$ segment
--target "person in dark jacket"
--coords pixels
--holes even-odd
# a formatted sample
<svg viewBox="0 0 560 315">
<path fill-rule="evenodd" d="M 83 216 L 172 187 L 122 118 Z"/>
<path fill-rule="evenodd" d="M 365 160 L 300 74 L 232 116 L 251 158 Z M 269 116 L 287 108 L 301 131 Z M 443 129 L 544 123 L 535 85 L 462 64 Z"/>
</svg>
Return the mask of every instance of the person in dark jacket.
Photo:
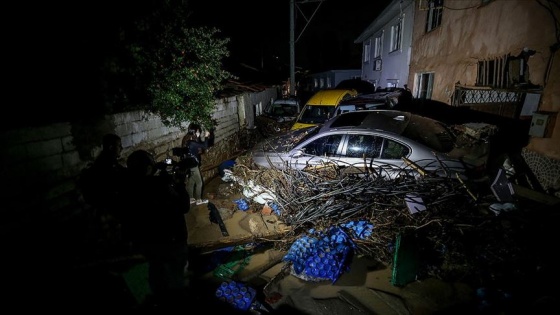
<svg viewBox="0 0 560 315">
<path fill-rule="evenodd" d="M 127 167 L 129 174 L 129 180 L 126 187 L 123 226 L 124 234 L 130 242 L 132 250 L 144 255 L 148 263 L 149 272 L 148 279 L 149 285 L 156 302 L 166 306 L 170 302 L 178 302 L 179 298 L 186 288 L 186 272 L 188 264 L 188 234 L 185 216 L 191 208 L 186 192 L 179 191 L 168 176 L 156 176 L 157 167 L 154 159 L 149 152 L 142 150 L 136 150 L 127 158 Z"/>
<path fill-rule="evenodd" d="M 189 196 L 191 196 L 190 203 L 195 203 L 198 205 L 208 203 L 208 200 L 202 198 L 203 186 L 203 178 L 200 169 L 202 154 L 208 149 L 208 141 L 209 133 L 207 130 L 204 135 L 204 141 L 199 141 L 200 135 L 193 131 L 189 131 L 183 139 L 182 144 L 188 151 L 191 157 L 195 158 L 197 162 L 195 166 L 190 169 L 189 175 L 186 180 L 186 185 Z"/>
<path fill-rule="evenodd" d="M 115 134 L 104 134 L 102 141 L 102 151 L 92 164 L 82 170 L 78 182 L 79 187 L 85 202 L 91 206 L 90 218 L 97 244 L 100 250 L 119 250 L 122 244 L 120 225 L 118 214 L 120 208 L 119 204 L 122 198 L 122 190 L 126 176 L 126 167 L 121 164 L 119 160 L 122 152 L 122 142 L 120 137 Z"/>
</svg>

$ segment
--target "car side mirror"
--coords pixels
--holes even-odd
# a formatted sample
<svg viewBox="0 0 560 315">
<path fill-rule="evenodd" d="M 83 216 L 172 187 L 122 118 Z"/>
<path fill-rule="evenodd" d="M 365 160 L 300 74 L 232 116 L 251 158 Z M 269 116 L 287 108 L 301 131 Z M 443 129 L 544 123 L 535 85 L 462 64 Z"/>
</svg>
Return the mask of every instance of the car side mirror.
<svg viewBox="0 0 560 315">
<path fill-rule="evenodd" d="M 291 157 L 293 158 L 297 158 L 302 156 L 304 154 L 303 150 L 296 150 L 292 155 Z"/>
</svg>

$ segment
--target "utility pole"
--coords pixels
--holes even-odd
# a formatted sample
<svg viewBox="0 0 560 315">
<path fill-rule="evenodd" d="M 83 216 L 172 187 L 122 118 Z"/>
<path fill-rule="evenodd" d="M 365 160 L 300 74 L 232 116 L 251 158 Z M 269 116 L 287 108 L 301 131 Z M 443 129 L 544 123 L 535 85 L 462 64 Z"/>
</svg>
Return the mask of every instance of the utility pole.
<svg viewBox="0 0 560 315">
<path fill-rule="evenodd" d="M 296 81 L 295 78 L 295 41 L 296 43 L 295 34 L 295 18 L 294 16 L 295 12 L 296 0 L 290 0 L 290 63 L 290 77 L 289 94 L 294 96 L 295 92 Z M 319 3 L 312 14 L 308 19 L 302 12 L 302 16 L 306 19 L 306 24 L 298 36 L 298 40 L 299 39 L 311 21 L 313 17 L 318 10 L 324 0 L 301 0 L 300 3 L 304 3 L 317 2 Z"/>
<path fill-rule="evenodd" d="M 296 85 L 295 78 L 295 43 L 294 16 L 295 4 L 295 0 L 290 0 L 290 75 L 289 94 L 290 96 L 295 94 L 295 83 Z"/>
</svg>

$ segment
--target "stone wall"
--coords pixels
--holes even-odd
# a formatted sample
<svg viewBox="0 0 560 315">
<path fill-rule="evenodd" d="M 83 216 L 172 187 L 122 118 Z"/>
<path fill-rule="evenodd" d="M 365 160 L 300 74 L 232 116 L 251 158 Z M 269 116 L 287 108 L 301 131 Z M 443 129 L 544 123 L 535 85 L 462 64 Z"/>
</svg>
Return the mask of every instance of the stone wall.
<svg viewBox="0 0 560 315">
<path fill-rule="evenodd" d="M 158 161 L 172 155 L 171 149 L 180 145 L 185 132 L 182 128 L 169 128 L 164 125 L 159 116 L 142 111 L 135 111 L 112 115 L 93 121 L 67 122 L 32 128 L 27 128 L 7 131 L 0 134 L 0 144 L 2 148 L 1 198 L 4 203 L 1 210 L 3 219 L 0 228 L 6 233 L 22 224 L 27 224 L 31 221 L 43 222 L 64 221 L 80 215 L 84 208 L 84 204 L 76 185 L 80 171 L 101 152 L 101 139 L 105 133 L 114 133 L 120 136 L 123 144 L 122 161 L 124 165 L 127 156 L 136 149 L 144 149 L 152 152 Z M 216 100 L 216 106 L 213 117 L 217 122 L 214 145 L 203 158 L 202 168 L 204 178 L 209 179 L 217 174 L 217 168 L 222 161 L 232 158 L 239 153 L 238 144 L 238 134 L 245 124 L 252 124 L 254 117 L 254 108 L 261 103 L 277 98 L 277 88 L 268 88 L 258 92 L 245 93 Z M 189 126 L 187 121 L 183 127 Z"/>
</svg>

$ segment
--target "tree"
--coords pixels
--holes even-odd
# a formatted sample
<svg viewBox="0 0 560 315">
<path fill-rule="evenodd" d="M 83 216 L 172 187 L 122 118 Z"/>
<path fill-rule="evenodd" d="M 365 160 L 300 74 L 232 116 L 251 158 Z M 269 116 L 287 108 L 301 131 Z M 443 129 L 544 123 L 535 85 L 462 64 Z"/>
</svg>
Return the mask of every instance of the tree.
<svg viewBox="0 0 560 315">
<path fill-rule="evenodd" d="M 188 14 L 182 1 L 167 0 L 159 3 L 157 10 L 149 10 L 150 14 L 134 23 L 132 31 L 122 32 L 126 45 L 125 53 L 132 65 L 127 79 L 132 82 L 132 90 L 142 95 L 146 102 L 140 102 L 134 106 L 158 114 L 166 125 L 183 128 L 185 122 L 195 122 L 210 129 L 216 125 L 211 116 L 214 109 L 216 95 L 231 74 L 222 69 L 222 60 L 230 55 L 227 46 L 230 38 L 220 38 L 220 30 L 210 27 L 191 27 L 187 24 Z M 123 75 L 123 69 L 129 69 L 121 65 L 116 67 L 112 63 L 113 73 Z M 122 84 L 123 80 L 116 79 L 112 82 Z"/>
<path fill-rule="evenodd" d="M 159 40 L 159 44 L 154 51 L 146 50 L 147 69 L 152 73 L 152 79 L 148 87 L 151 98 L 151 104 L 150 109 L 161 116 L 166 125 L 179 126 L 186 121 L 196 122 L 210 129 L 215 126 L 210 116 L 214 109 L 216 92 L 220 90 L 225 79 L 229 78 L 229 73 L 221 69 L 221 60 L 229 53 L 225 48 L 226 40 L 214 38 L 217 29 L 199 28 L 182 28 L 176 32 L 171 31 L 163 33 Z"/>
</svg>

